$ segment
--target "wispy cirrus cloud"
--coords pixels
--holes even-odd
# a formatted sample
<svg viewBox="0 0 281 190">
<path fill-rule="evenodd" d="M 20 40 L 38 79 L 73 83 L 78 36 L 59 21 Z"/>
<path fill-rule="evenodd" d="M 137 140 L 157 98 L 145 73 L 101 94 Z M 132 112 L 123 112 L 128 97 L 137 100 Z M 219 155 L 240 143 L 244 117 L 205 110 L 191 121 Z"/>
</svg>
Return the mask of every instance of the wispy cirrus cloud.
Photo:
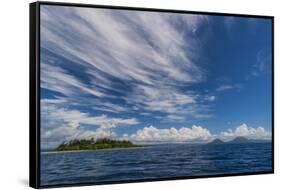
<svg viewBox="0 0 281 190">
<path fill-rule="evenodd" d="M 66 63 L 60 64 L 55 60 L 51 65 L 46 57 L 49 66 L 45 66 L 42 80 L 44 88 L 64 94 L 69 99 L 76 99 L 76 101 L 69 101 L 70 105 L 74 102 L 87 105 L 90 100 L 99 106 L 94 106 L 97 110 L 110 112 L 127 111 L 160 112 L 168 115 L 172 118 L 199 117 L 208 115 L 209 109 L 201 105 L 198 101 L 207 101 L 201 95 L 191 91 L 182 90 L 182 87 L 203 81 L 205 71 L 197 64 L 199 60 L 198 53 L 200 47 L 194 31 L 199 30 L 204 23 L 208 23 L 208 16 L 194 15 L 130 11 L 95 9 L 72 7 L 57 7 L 43 6 L 41 12 L 41 48 L 45 49 L 72 61 L 81 68 L 84 77 L 88 79 L 87 83 L 69 75 L 65 67 Z M 87 98 L 79 98 L 79 93 L 90 94 Z M 111 99 L 121 99 L 125 103 L 120 104 Z M 50 69 L 57 73 L 48 72 Z"/>
<path fill-rule="evenodd" d="M 272 58 L 271 51 L 268 49 L 262 49 L 257 52 L 256 58 L 256 62 L 253 66 L 253 69 L 251 75 L 255 77 L 257 77 L 266 74 L 270 74 L 271 72 L 271 66 Z"/>
<path fill-rule="evenodd" d="M 51 47 L 55 49 L 63 55 L 67 55 L 84 61 L 98 69 L 118 78 L 125 80 L 133 80 L 140 81 L 147 84 L 154 84 L 159 78 L 168 83 L 176 81 L 187 82 L 195 82 L 203 77 L 200 70 L 194 63 L 193 59 L 197 57 L 193 46 L 196 41 L 191 38 L 186 40 L 190 41 L 187 45 L 185 37 L 181 32 L 176 29 L 176 25 L 183 23 L 187 25 L 191 24 L 193 29 L 204 17 L 198 16 L 173 16 L 170 14 L 163 14 L 144 12 L 135 12 L 125 11 L 96 9 L 95 11 L 87 8 L 71 8 L 53 7 L 49 10 L 47 6 L 42 9 L 42 46 L 47 48 Z M 188 51 L 188 56 L 185 52 Z M 57 19 L 50 19 L 53 17 Z"/>
<path fill-rule="evenodd" d="M 135 105 L 138 109 L 142 109 L 146 111 L 162 113 L 167 114 L 166 120 L 173 120 L 173 121 L 177 118 L 183 122 L 187 117 L 203 117 L 209 114 L 209 107 L 201 105 L 197 102 L 202 98 L 200 96 L 192 92 L 182 92 L 174 88 L 168 87 L 158 87 L 143 85 L 139 85 L 135 87 L 132 93 L 128 95 L 125 99 L 127 103 Z"/>
<path fill-rule="evenodd" d="M 242 87 L 242 85 L 240 84 L 223 84 L 219 86 L 216 88 L 216 89 L 217 92 L 221 92 L 230 90 L 234 89 L 238 90 L 236 89 L 241 89 Z"/>
<path fill-rule="evenodd" d="M 211 102 L 216 100 L 216 96 L 214 95 L 209 95 L 205 97 L 205 100 L 210 101 L 211 101 Z"/>
<path fill-rule="evenodd" d="M 220 86 L 215 90 L 219 92 L 227 90 L 233 89 L 233 86 L 231 85 L 222 85 Z"/>
<path fill-rule="evenodd" d="M 61 68 L 56 66 L 52 66 L 43 62 L 41 62 L 41 87 L 47 89 L 57 92 L 58 92 L 66 96 L 73 96 L 79 91 L 90 94 L 94 96 L 99 97 L 105 96 L 106 95 L 102 92 L 95 89 L 94 86 L 86 85 L 84 84 L 72 75 L 67 73 L 66 72 L 66 71 Z"/>
</svg>

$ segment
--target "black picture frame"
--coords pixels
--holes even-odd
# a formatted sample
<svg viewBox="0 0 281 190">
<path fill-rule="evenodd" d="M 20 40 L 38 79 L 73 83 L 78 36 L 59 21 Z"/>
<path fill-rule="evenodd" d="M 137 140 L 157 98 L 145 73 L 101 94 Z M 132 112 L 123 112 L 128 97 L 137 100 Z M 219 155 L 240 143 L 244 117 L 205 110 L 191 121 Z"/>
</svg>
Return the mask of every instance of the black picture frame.
<svg viewBox="0 0 281 190">
<path fill-rule="evenodd" d="M 29 54 L 30 63 L 29 70 L 30 68 L 29 83 L 29 185 L 34 188 L 49 188 L 58 187 L 81 186 L 108 184 L 116 184 L 127 183 L 144 182 L 187 179 L 204 178 L 219 177 L 252 175 L 265 174 L 274 174 L 274 17 L 272 16 L 225 13 L 195 11 L 179 10 L 161 9 L 152 8 L 130 7 L 120 6 L 98 5 L 72 3 L 50 2 L 39 1 L 39 2 L 30 3 L 29 8 L 29 33 L 30 45 L 29 49 L 30 55 Z M 73 184 L 66 184 L 50 185 L 44 186 L 40 185 L 40 5 L 49 5 L 79 7 L 97 8 L 140 11 L 178 13 L 189 14 L 210 15 L 223 16 L 244 17 L 249 18 L 261 18 L 270 19 L 272 22 L 272 77 L 271 81 L 272 83 L 272 123 L 271 129 L 272 133 L 272 170 L 268 172 L 252 172 L 229 174 L 225 174 L 201 176 L 175 177 L 170 178 L 148 179 L 136 180 L 101 182 L 85 183 Z"/>
</svg>

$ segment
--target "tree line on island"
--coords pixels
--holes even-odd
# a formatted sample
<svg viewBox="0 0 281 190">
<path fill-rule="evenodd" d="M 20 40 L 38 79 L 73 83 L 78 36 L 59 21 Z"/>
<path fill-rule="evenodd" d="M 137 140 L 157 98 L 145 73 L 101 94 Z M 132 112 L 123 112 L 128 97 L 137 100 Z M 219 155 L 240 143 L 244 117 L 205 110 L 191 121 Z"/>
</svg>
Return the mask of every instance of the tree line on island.
<svg viewBox="0 0 281 190">
<path fill-rule="evenodd" d="M 55 147 L 55 151 L 69 151 L 88 150 L 109 149 L 116 148 L 124 148 L 139 147 L 139 145 L 136 145 L 129 141 L 125 140 L 114 140 L 106 138 L 96 139 L 92 138 L 88 140 L 86 139 L 77 139 L 71 140 L 68 142 L 64 142 L 60 144 L 56 149 Z"/>
</svg>

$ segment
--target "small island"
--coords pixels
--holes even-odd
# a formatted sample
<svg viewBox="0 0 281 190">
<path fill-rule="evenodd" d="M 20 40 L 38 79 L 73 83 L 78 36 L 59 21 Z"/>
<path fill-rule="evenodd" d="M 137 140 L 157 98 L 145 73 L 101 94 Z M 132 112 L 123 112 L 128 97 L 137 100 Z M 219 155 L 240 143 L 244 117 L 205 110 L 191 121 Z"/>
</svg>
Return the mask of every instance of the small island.
<svg viewBox="0 0 281 190">
<path fill-rule="evenodd" d="M 213 145 L 221 144 L 225 143 L 225 142 L 219 139 L 214 139 L 214 140 L 208 143 L 208 144 Z"/>
<path fill-rule="evenodd" d="M 225 141 L 227 142 L 220 140 L 222 139 L 215 139 L 207 144 L 212 145 L 227 144 L 240 144 L 251 143 L 255 143 L 256 141 L 249 139 L 248 139 L 244 137 L 241 136 L 237 137 L 233 139 L 230 141 Z"/>
<path fill-rule="evenodd" d="M 98 140 L 92 139 L 89 140 L 85 139 L 80 139 L 82 140 L 75 139 L 68 142 L 64 142 L 60 144 L 57 148 L 54 149 L 54 151 L 71 151 L 90 150 L 106 149 L 121 148 L 127 148 L 138 147 L 141 145 L 136 145 L 129 141 L 125 140 L 115 140 L 104 138 L 100 139 L 96 139 Z"/>
</svg>

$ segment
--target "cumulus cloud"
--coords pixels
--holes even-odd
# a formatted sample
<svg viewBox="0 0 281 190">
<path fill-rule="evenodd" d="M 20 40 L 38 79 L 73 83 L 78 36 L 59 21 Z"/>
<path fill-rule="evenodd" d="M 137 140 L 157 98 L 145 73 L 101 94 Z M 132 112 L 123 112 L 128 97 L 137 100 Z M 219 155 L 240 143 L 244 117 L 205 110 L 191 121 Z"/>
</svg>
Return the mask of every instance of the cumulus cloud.
<svg viewBox="0 0 281 190">
<path fill-rule="evenodd" d="M 270 139 L 272 134 L 271 135 L 271 131 L 266 131 L 263 127 L 259 127 L 255 128 L 247 126 L 247 124 L 243 123 L 235 129 L 234 130 L 230 129 L 228 131 L 222 132 L 217 136 L 223 139 L 229 139 L 241 136 L 246 137 L 252 139 Z"/>
<path fill-rule="evenodd" d="M 129 136 L 125 135 L 124 138 L 127 138 L 137 142 L 181 142 L 200 141 L 204 141 L 209 140 L 212 136 L 210 132 L 206 129 L 205 129 L 200 126 L 198 126 L 194 125 L 190 128 L 183 127 L 179 129 L 174 128 L 164 129 L 160 129 L 151 125 L 139 130 L 136 133 Z"/>
<path fill-rule="evenodd" d="M 234 139 L 236 137 L 245 137 L 251 139 L 262 139 L 267 140 L 271 139 L 271 131 L 268 131 L 261 127 L 253 128 L 254 127 L 249 127 L 245 124 L 243 124 L 233 129 L 235 130 L 230 129 L 227 131 L 223 131 L 218 134 L 214 133 L 211 133 L 208 129 L 201 126 L 194 125 L 190 128 L 186 127 L 182 127 L 178 129 L 174 128 L 168 128 L 162 129 L 151 125 L 137 131 L 137 132 L 130 135 L 124 134 L 121 139 L 126 139 L 131 140 L 138 143 L 152 143 L 175 142 L 207 142 L 217 138 L 227 141 Z"/>
</svg>

